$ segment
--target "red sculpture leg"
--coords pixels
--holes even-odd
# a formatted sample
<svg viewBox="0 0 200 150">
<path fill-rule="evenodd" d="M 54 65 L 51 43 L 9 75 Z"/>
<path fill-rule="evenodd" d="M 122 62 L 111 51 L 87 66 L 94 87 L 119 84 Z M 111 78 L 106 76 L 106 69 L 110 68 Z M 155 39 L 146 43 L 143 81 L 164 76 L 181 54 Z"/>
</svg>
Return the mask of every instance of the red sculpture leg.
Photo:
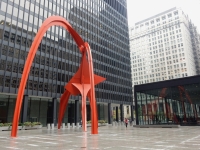
<svg viewBox="0 0 200 150">
<path fill-rule="evenodd" d="M 84 84 L 83 87 L 82 103 L 82 118 L 84 122 L 83 121 L 83 125 L 82 128 L 83 126 L 83 131 L 87 131 L 87 117 L 86 102 L 86 97 L 88 92 L 90 88 L 90 85 L 88 85 Z"/>
<path fill-rule="evenodd" d="M 62 120 L 64 116 L 64 112 L 65 114 L 66 109 L 69 99 L 70 95 L 69 91 L 66 90 L 62 96 L 60 100 L 60 104 L 59 108 L 60 106 L 59 111 L 58 124 L 58 128 L 59 130 L 62 122 Z"/>
<path fill-rule="evenodd" d="M 92 126 L 91 129 L 91 133 L 97 132 L 95 130 L 96 128 L 98 131 L 98 113 L 96 108 L 96 113 L 94 113 L 95 110 L 92 106 L 94 105 L 92 100 L 91 97 L 91 93 L 90 92 L 92 91 L 89 91 L 88 95 L 87 95 L 89 99 L 90 103 L 91 115 L 91 120 L 93 119 L 97 119 L 97 122 L 96 123 L 92 122 L 91 122 Z M 96 115 L 96 116 L 93 115 L 97 114 Z"/>
<path fill-rule="evenodd" d="M 82 125 L 83 131 L 85 131 L 86 133 L 87 129 L 87 118 L 86 111 L 87 113 L 86 108 L 86 98 L 87 94 L 90 89 L 90 85 L 88 84 L 83 84 L 73 83 L 71 84 L 75 86 L 73 87 L 75 87 L 80 91 L 82 98 Z"/>
<path fill-rule="evenodd" d="M 97 111 L 96 105 L 95 92 L 94 88 L 95 84 L 94 81 L 94 77 L 93 64 L 91 50 L 89 45 L 86 41 L 85 44 L 84 44 L 86 48 L 88 56 L 89 69 L 90 79 L 91 90 L 90 88 L 91 99 L 90 102 L 91 100 L 90 106 L 91 104 L 92 111 L 91 109 L 92 114 L 91 118 L 92 124 L 91 130 L 92 134 L 98 134 L 98 127 L 97 129 L 98 124 Z"/>
<path fill-rule="evenodd" d="M 83 96 L 82 94 L 82 127 L 83 131 L 87 132 L 85 131 L 87 131 L 87 117 L 86 104 L 86 96 Z"/>
</svg>

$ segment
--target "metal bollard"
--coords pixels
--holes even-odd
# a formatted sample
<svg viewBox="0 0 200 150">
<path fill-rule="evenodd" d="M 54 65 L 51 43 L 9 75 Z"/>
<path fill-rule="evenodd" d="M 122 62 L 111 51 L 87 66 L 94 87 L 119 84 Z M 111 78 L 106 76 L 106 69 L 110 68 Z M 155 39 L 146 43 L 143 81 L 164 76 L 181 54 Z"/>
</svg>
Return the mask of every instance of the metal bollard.
<svg viewBox="0 0 200 150">
<path fill-rule="evenodd" d="M 51 129 L 54 130 L 54 123 L 51 124 Z"/>
<path fill-rule="evenodd" d="M 65 123 L 62 123 L 62 129 L 65 129 Z"/>
<path fill-rule="evenodd" d="M 78 122 L 77 124 L 76 122 L 76 127 L 79 128 L 80 127 Z"/>
<path fill-rule="evenodd" d="M 75 126 L 74 122 L 73 124 L 72 122 L 72 128 L 76 127 Z"/>
<path fill-rule="evenodd" d="M 50 124 L 48 122 L 47 126 L 47 129 L 50 130 Z"/>
<path fill-rule="evenodd" d="M 67 123 L 67 128 L 70 129 L 70 123 Z"/>
</svg>

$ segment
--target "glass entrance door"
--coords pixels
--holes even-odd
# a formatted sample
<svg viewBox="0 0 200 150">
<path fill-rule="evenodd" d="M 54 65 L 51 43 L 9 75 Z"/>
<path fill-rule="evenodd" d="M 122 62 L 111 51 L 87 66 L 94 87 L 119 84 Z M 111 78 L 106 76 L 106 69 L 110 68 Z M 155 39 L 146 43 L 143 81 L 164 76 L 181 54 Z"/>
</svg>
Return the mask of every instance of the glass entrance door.
<svg viewBox="0 0 200 150">
<path fill-rule="evenodd" d="M 8 105 L 9 97 L 6 95 L 0 95 L 0 123 L 6 123 L 7 122 L 8 112 Z"/>
</svg>

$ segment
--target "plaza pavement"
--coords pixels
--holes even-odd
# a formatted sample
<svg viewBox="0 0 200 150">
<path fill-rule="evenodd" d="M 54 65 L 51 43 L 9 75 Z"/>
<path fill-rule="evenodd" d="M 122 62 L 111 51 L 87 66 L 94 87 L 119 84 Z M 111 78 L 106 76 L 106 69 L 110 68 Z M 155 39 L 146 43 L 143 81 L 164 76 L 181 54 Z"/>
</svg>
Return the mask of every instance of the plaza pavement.
<svg viewBox="0 0 200 150">
<path fill-rule="evenodd" d="M 126 129 L 124 125 L 119 126 L 107 126 L 99 127 L 99 135 L 90 135 L 90 126 L 87 132 L 82 132 L 82 128 L 66 129 L 62 129 L 58 130 L 56 129 L 52 130 L 48 130 L 44 128 L 36 130 L 24 130 L 18 131 L 18 137 L 14 138 L 10 138 L 10 131 L 6 131 L 0 132 L 0 150 L 57 150 L 96 150 L 94 149 L 103 150 L 105 149 L 110 150 L 172 150 L 196 150 L 200 149 L 200 127 L 186 127 L 186 126 L 178 128 L 134 128 L 130 126 Z"/>
</svg>

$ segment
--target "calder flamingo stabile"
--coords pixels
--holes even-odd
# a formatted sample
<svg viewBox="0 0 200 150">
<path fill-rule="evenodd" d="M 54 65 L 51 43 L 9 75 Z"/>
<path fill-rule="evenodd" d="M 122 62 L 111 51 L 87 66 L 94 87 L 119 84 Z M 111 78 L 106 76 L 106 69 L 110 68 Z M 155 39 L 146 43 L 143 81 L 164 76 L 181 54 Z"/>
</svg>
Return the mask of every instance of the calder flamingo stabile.
<svg viewBox="0 0 200 150">
<path fill-rule="evenodd" d="M 76 43 L 79 48 L 79 49 L 82 54 L 82 60 L 81 65 L 75 76 L 79 78 L 77 80 L 74 76 L 70 81 L 72 81 L 70 83 L 66 85 L 66 90 L 62 96 L 61 97 L 60 103 L 59 120 L 59 124 L 61 123 L 63 116 L 63 112 L 65 111 L 68 101 L 70 94 L 75 94 L 75 95 L 80 93 L 82 96 L 82 100 L 84 100 L 82 104 L 82 109 L 83 109 L 82 113 L 82 117 L 84 117 L 84 123 L 86 123 L 86 107 L 85 105 L 86 95 L 88 96 L 90 100 L 91 114 L 91 119 L 92 123 L 91 132 L 93 134 L 98 134 L 98 122 L 95 95 L 94 85 L 103 81 L 106 79 L 99 76 L 93 74 L 93 65 L 91 51 L 88 43 L 84 42 L 80 36 L 78 34 L 65 19 L 59 16 L 52 16 L 48 18 L 47 18 L 42 25 L 39 30 L 32 44 L 28 55 L 25 63 L 24 68 L 22 75 L 21 81 L 19 87 L 13 119 L 11 135 L 12 137 L 16 137 L 17 133 L 17 128 L 21 109 L 22 101 L 26 84 L 32 63 L 39 45 L 46 31 L 52 26 L 60 26 L 65 28 L 72 36 Z M 84 71 L 85 68 L 88 71 Z M 87 60 L 86 57 L 86 52 L 87 54 Z"/>
</svg>

